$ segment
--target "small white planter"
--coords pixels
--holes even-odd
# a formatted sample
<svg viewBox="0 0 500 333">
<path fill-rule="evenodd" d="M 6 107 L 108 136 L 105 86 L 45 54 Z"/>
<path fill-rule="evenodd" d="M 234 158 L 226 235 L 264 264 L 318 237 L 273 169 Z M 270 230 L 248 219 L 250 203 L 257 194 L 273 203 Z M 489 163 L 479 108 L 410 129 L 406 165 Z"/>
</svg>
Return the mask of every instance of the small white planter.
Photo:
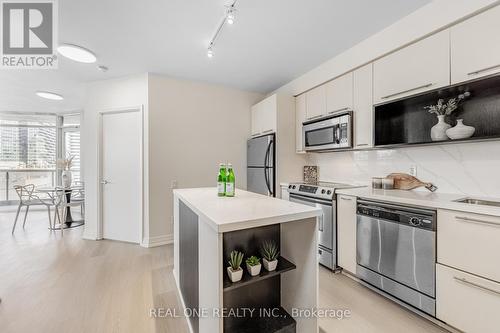
<svg viewBox="0 0 500 333">
<path fill-rule="evenodd" d="M 264 267 L 267 271 L 272 271 L 276 270 L 278 262 L 278 260 L 276 259 L 272 261 L 267 261 L 264 257 L 263 261 Z"/>
<path fill-rule="evenodd" d="M 243 275 L 243 270 L 240 266 L 235 272 L 231 267 L 227 267 L 227 272 L 230 279 L 233 283 L 241 280 Z"/>
<path fill-rule="evenodd" d="M 246 264 L 247 268 L 248 271 L 251 276 L 256 276 L 260 274 L 261 269 L 262 265 L 259 263 L 258 265 L 252 266 L 248 264 Z"/>
</svg>

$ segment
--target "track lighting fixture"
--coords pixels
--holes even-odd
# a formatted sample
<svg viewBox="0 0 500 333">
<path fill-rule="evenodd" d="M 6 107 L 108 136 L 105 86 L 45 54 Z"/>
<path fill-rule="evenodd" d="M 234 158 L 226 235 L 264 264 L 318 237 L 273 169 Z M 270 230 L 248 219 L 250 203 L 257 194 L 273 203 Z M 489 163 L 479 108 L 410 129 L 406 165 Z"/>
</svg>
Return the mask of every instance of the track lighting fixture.
<svg viewBox="0 0 500 333">
<path fill-rule="evenodd" d="M 233 23 L 234 25 L 236 8 L 235 9 L 236 1 L 238 0 L 233 0 L 232 4 L 227 5 L 226 13 L 222 20 L 217 28 L 217 29 L 209 43 L 207 49 L 207 55 L 210 59 L 214 56 L 214 52 L 213 49 L 218 38 L 223 28 L 226 23 L 232 25 Z"/>
</svg>

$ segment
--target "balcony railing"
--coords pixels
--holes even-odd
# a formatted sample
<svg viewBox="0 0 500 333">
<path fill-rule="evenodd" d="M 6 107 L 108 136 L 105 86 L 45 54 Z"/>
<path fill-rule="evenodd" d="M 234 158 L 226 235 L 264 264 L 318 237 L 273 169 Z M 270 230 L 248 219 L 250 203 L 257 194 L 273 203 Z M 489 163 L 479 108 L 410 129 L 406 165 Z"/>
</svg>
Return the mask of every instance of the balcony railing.
<svg viewBox="0 0 500 333">
<path fill-rule="evenodd" d="M 18 197 L 14 187 L 16 185 L 22 185 L 33 184 L 37 187 L 52 187 L 56 185 L 56 169 L 0 169 L 0 205 L 10 205 L 18 202 Z"/>
</svg>

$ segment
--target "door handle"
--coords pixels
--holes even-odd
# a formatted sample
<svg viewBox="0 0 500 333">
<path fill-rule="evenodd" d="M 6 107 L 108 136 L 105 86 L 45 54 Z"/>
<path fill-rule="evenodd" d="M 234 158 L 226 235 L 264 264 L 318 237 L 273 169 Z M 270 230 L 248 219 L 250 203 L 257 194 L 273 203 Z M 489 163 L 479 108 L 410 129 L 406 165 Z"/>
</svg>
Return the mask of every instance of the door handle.
<svg viewBox="0 0 500 333">
<path fill-rule="evenodd" d="M 106 180 L 101 180 L 101 182 L 100 183 L 104 185 L 111 183 L 110 182 Z"/>
<path fill-rule="evenodd" d="M 430 87 L 434 84 L 433 83 L 429 83 L 427 84 L 413 88 L 396 93 L 381 97 L 381 99 L 386 99 L 394 97 L 399 95 L 408 93 L 417 90 Z"/>
<path fill-rule="evenodd" d="M 492 66 L 478 70 L 468 73 L 466 74 L 469 76 L 477 75 L 481 73 L 495 69 L 500 67 L 500 65 L 494 65 L 496 66 Z"/>
<path fill-rule="evenodd" d="M 491 293 L 498 295 L 500 295 L 500 291 L 495 290 L 491 288 L 486 287 L 473 282 L 467 280 L 467 279 L 454 276 L 454 280 L 460 283 L 462 283 Z"/>
<path fill-rule="evenodd" d="M 350 108 L 349 107 L 346 107 L 342 108 L 334 110 L 328 112 L 328 114 L 333 114 L 338 112 L 350 110 Z"/>
<path fill-rule="evenodd" d="M 456 219 L 464 222 L 473 223 L 483 224 L 486 225 L 500 227 L 500 223 L 489 221 L 482 220 L 478 219 L 471 218 L 460 216 L 455 216 Z"/>
</svg>

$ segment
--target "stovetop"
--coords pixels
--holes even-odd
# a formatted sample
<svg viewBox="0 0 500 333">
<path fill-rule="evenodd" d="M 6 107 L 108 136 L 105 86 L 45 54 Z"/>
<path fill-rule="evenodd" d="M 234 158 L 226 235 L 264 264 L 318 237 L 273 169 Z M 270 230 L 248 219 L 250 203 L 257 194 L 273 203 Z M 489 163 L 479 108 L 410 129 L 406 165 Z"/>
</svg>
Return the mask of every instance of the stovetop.
<svg viewBox="0 0 500 333">
<path fill-rule="evenodd" d="M 353 188 L 357 186 L 342 183 L 326 182 L 318 182 L 310 184 L 304 183 L 293 183 L 289 184 L 288 189 L 289 193 L 291 193 L 329 200 L 333 200 L 335 196 L 335 190 L 343 188 Z"/>
</svg>

